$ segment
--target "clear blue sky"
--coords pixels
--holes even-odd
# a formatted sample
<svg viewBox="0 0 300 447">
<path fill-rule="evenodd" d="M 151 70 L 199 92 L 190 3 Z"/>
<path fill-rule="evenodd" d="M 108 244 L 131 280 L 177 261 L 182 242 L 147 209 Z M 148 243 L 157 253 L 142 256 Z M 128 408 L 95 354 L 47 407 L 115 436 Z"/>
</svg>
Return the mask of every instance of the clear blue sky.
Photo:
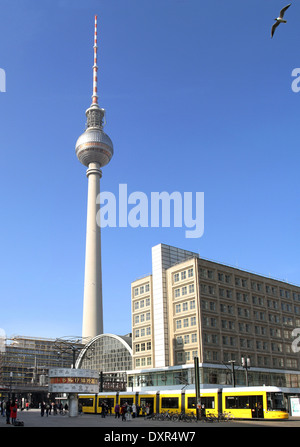
<svg viewBox="0 0 300 447">
<path fill-rule="evenodd" d="M 107 112 L 106 131 L 114 143 L 115 154 L 110 164 L 103 169 L 101 189 L 117 193 L 119 184 L 127 183 L 129 192 L 141 191 L 149 195 L 153 191 L 205 192 L 205 232 L 200 239 L 187 239 L 183 228 L 105 228 L 102 232 L 104 331 L 123 335 L 131 330 L 130 284 L 135 279 L 151 272 L 151 246 L 163 243 L 198 252 L 203 257 L 299 284 L 299 236 L 300 94 L 292 91 L 292 70 L 300 65 L 300 3 L 295 1 L 285 15 L 289 23 L 278 28 L 273 39 L 269 37 L 273 20 L 286 3 L 282 0 L 110 0 L 84 1 L 62 0 L 3 0 L 1 4 L 0 27 L 0 67 L 6 71 L 6 93 L 0 93 L 1 192 L 0 325 L 8 336 L 15 334 L 49 337 L 81 335 L 84 268 L 87 183 L 84 169 L 75 156 L 75 143 L 85 126 L 85 110 L 91 105 L 94 15 L 98 13 L 99 55 L 99 103 Z"/>
</svg>

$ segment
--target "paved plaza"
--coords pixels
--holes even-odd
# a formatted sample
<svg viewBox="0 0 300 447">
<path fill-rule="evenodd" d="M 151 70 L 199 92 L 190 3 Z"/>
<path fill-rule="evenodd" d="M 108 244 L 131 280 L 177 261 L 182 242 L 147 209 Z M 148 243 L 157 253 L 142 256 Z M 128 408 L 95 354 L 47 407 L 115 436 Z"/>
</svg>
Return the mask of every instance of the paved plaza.
<svg viewBox="0 0 300 447">
<path fill-rule="evenodd" d="M 255 427 L 278 427 L 283 428 L 300 427 L 300 418 L 293 418 L 283 421 L 257 421 L 253 420 L 245 421 L 213 422 L 214 423 L 200 421 L 190 423 L 186 422 L 158 421 L 145 419 L 141 417 L 123 421 L 114 417 L 109 415 L 104 418 L 100 415 L 82 414 L 76 417 L 71 417 L 67 414 L 63 415 L 58 414 L 41 417 L 40 410 L 36 409 L 31 409 L 28 411 L 18 411 L 17 419 L 24 421 L 24 427 L 38 427 L 42 428 L 59 427 L 96 427 L 101 428 L 109 434 L 113 429 L 117 434 L 118 430 L 123 432 L 128 431 L 132 428 L 145 431 L 145 433 L 149 431 L 171 431 L 175 429 L 178 433 L 181 429 L 185 432 L 194 430 L 198 431 L 203 428 Z M 24 428 L 22 427 L 15 427 L 11 425 L 6 425 L 6 417 L 0 417 L 0 428 L 6 427 L 15 430 Z"/>
</svg>

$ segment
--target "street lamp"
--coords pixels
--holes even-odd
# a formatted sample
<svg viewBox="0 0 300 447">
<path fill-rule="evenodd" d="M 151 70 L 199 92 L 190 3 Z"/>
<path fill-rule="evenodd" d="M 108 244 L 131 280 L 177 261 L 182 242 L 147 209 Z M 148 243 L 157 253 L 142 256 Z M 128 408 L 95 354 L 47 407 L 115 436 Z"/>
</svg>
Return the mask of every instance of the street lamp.
<svg viewBox="0 0 300 447">
<path fill-rule="evenodd" d="M 11 400 L 12 388 L 12 381 L 13 377 L 13 373 L 11 370 L 10 375 L 10 381 L 9 396 L 9 400 Z"/>
<path fill-rule="evenodd" d="M 249 368 L 250 370 L 250 359 L 248 356 L 247 358 L 243 357 L 242 356 L 241 361 L 242 366 L 245 370 L 246 380 L 246 386 L 249 386 L 248 371 Z"/>
<path fill-rule="evenodd" d="M 231 364 L 232 378 L 232 384 L 234 388 L 235 386 L 235 360 L 231 360 L 227 362 Z"/>
</svg>

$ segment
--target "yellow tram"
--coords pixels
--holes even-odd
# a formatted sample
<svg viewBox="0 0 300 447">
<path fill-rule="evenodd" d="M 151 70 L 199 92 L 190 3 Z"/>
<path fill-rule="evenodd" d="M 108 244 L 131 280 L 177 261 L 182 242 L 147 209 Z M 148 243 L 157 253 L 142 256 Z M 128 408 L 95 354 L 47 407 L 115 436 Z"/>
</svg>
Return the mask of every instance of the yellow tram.
<svg viewBox="0 0 300 447">
<path fill-rule="evenodd" d="M 288 418 L 288 413 L 284 406 L 284 395 L 281 388 L 275 387 L 261 386 L 263 387 L 247 387 L 200 389 L 201 405 L 203 405 L 207 413 L 217 416 L 219 414 L 225 412 L 231 414 L 233 418 L 242 419 L 271 419 L 275 420 Z M 114 414 L 114 408 L 117 403 L 121 405 L 126 402 L 129 405 L 138 404 L 140 408 L 149 405 L 151 413 L 158 413 L 168 411 L 175 413 L 195 413 L 197 406 L 195 390 L 184 389 L 186 390 L 177 389 L 177 390 L 142 391 L 134 392 L 106 392 L 95 394 L 85 394 L 79 395 L 79 402 L 84 413 L 100 414 L 102 410 L 101 405 L 104 400 L 107 405 L 109 413 Z"/>
</svg>

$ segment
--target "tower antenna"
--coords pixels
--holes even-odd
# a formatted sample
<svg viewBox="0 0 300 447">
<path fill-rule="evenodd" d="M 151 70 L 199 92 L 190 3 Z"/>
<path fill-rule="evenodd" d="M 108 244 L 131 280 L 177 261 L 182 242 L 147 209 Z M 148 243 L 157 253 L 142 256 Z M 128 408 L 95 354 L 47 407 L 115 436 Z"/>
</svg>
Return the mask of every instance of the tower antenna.
<svg viewBox="0 0 300 447">
<path fill-rule="evenodd" d="M 94 56 L 93 75 L 93 87 L 92 104 L 98 104 L 97 84 L 97 73 L 98 69 L 97 62 L 97 47 L 98 49 L 97 42 L 97 15 L 95 15 L 95 21 L 94 40 Z"/>
</svg>

